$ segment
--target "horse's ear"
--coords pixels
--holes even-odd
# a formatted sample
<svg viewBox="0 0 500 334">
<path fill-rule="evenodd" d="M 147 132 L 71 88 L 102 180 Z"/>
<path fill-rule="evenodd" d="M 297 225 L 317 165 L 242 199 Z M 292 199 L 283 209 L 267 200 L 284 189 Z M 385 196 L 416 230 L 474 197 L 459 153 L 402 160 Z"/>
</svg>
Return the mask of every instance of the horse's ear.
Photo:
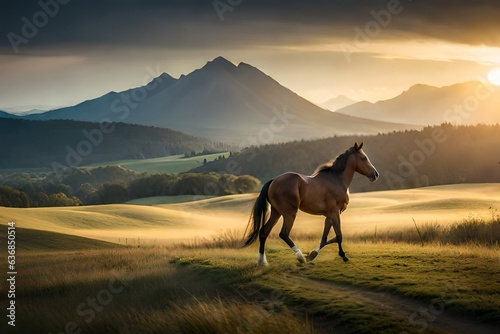
<svg viewBox="0 0 500 334">
<path fill-rule="evenodd" d="M 363 143 L 362 141 L 360 145 L 357 144 L 357 142 L 355 142 L 354 147 L 356 151 L 360 150 L 362 148 L 363 144 Z"/>
</svg>

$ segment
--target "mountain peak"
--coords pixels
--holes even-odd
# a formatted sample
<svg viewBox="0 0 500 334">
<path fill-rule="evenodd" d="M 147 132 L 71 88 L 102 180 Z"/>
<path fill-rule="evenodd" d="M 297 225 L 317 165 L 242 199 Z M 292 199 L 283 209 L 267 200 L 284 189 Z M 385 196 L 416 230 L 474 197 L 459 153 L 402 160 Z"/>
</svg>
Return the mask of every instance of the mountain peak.
<svg viewBox="0 0 500 334">
<path fill-rule="evenodd" d="M 341 109 L 350 105 L 352 105 L 358 102 L 344 95 L 339 95 L 337 96 L 332 98 L 318 105 L 320 106 L 331 111 L 336 111 Z"/>
<path fill-rule="evenodd" d="M 173 84 L 178 80 L 174 78 L 167 73 L 163 72 L 157 77 L 156 77 L 145 86 L 146 87 L 152 87 L 152 89 L 158 89 L 157 86 L 161 87 L 160 89 L 168 87 Z"/>
<path fill-rule="evenodd" d="M 164 80 L 170 80 L 174 79 L 174 80 L 176 79 L 172 77 L 172 76 L 165 72 L 164 72 L 157 77 L 160 78 Z"/>
<path fill-rule="evenodd" d="M 208 62 L 207 63 L 204 67 L 205 68 L 217 68 L 229 70 L 236 68 L 236 67 L 233 63 L 221 56 L 219 56 Z"/>
</svg>

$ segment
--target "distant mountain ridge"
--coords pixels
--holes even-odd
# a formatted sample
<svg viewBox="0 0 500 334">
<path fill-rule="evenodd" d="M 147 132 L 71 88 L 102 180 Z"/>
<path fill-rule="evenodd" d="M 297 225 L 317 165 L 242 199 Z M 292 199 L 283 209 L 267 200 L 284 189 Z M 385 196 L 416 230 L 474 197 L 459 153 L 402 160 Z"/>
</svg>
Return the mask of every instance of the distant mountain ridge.
<svg viewBox="0 0 500 334">
<path fill-rule="evenodd" d="M 492 124 L 500 123 L 500 89 L 488 83 L 477 81 L 472 81 L 441 87 L 436 87 L 420 84 L 415 85 L 392 99 L 371 103 L 365 101 L 340 109 L 337 113 L 382 121 L 389 121 L 422 125 L 437 125 L 446 122 L 456 124 L 475 124 L 479 123 Z"/>
<path fill-rule="evenodd" d="M 13 118 L 11 119 L 19 118 L 19 116 L 3 111 L 0 110 L 0 119 L 3 118 Z"/>
<path fill-rule="evenodd" d="M 174 129 L 190 134 L 238 144 L 245 146 L 300 139 L 318 138 L 338 135 L 362 133 L 368 134 L 413 128 L 415 126 L 370 120 L 331 112 L 321 108 L 296 94 L 253 66 L 245 63 L 234 64 L 222 57 L 217 57 L 201 68 L 175 79 L 164 73 L 144 87 L 139 87 L 118 93 L 112 92 L 98 98 L 86 101 L 77 105 L 50 111 L 40 114 L 24 116 L 26 119 L 43 120 L 64 119 L 96 122 L 109 121 L 160 127 Z"/>
<path fill-rule="evenodd" d="M 332 111 L 336 111 L 343 108 L 354 104 L 358 102 L 344 95 L 339 95 L 326 101 L 318 105 L 328 110 Z"/>
</svg>

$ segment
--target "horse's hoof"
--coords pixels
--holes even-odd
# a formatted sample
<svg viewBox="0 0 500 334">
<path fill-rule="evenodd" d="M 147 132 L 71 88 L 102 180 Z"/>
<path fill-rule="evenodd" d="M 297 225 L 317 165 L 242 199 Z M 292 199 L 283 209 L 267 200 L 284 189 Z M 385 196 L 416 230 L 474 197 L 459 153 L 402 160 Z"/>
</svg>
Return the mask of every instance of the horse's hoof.
<svg viewBox="0 0 500 334">
<path fill-rule="evenodd" d="M 348 262 L 350 260 L 348 258 L 344 256 L 343 258 L 342 258 L 344 262 Z"/>
<path fill-rule="evenodd" d="M 297 256 L 297 260 L 302 264 L 306 264 L 307 262 L 306 258 L 302 255 L 303 256 Z"/>
<path fill-rule="evenodd" d="M 318 254 L 319 253 L 315 250 L 314 250 L 310 252 L 307 257 L 307 261 L 310 262 L 316 258 Z"/>
</svg>

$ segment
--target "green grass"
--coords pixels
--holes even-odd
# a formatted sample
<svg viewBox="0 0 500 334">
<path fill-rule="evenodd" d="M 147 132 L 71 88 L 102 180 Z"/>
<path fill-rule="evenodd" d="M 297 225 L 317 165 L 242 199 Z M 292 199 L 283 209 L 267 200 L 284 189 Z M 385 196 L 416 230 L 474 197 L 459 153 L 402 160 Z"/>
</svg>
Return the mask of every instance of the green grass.
<svg viewBox="0 0 500 334">
<path fill-rule="evenodd" d="M 444 298 L 447 310 L 485 321 L 500 321 L 500 267 L 498 259 L 498 250 L 480 248 L 476 249 L 463 247 L 441 246 L 433 246 L 423 247 L 400 244 L 353 244 L 345 246 L 345 250 L 351 260 L 348 264 L 343 264 L 337 259 L 335 249 L 331 249 L 307 272 L 307 276 L 316 280 L 323 280 L 348 284 L 368 289 L 380 291 L 388 291 L 399 295 L 427 301 Z M 338 260 L 338 270 L 332 270 L 327 264 L 333 260 Z"/>
<path fill-rule="evenodd" d="M 208 161 L 213 161 L 222 155 L 226 157 L 230 156 L 228 151 L 223 153 L 219 153 L 197 156 L 186 158 L 182 155 L 176 155 L 158 158 L 142 159 L 121 160 L 99 163 L 90 165 L 89 167 L 117 165 L 139 172 L 154 173 L 179 173 L 186 172 L 192 169 L 203 165 L 204 158 Z"/>
<path fill-rule="evenodd" d="M 179 263 L 174 249 L 156 248 L 121 248 L 110 250 L 101 249 L 82 252 L 63 252 L 40 255 L 23 253 L 18 255 L 17 331 L 24 333 L 57 333 L 63 331 L 67 323 L 73 323 L 85 333 L 235 333 L 277 333 L 283 330 L 290 333 L 307 333 L 311 329 L 307 319 L 286 309 L 271 313 L 259 303 L 239 294 L 234 288 L 225 285 L 226 281 L 218 281 L 214 275 L 208 276 L 204 273 Z M 97 304 L 96 308 L 91 307 L 88 301 L 93 298 Z M 187 256 L 196 256 L 200 251 L 188 251 Z"/>
<path fill-rule="evenodd" d="M 341 327 L 354 331 L 376 333 L 385 331 L 390 327 L 394 333 L 402 331 L 415 332 L 414 325 L 403 322 L 398 318 L 392 318 L 373 305 L 363 303 L 345 291 L 336 291 L 337 286 L 348 286 L 363 290 L 383 292 L 418 301 L 426 306 L 436 300 L 442 302 L 447 313 L 459 317 L 465 317 L 473 321 L 491 323 L 500 323 L 500 268 L 498 248 L 441 246 L 421 246 L 392 243 L 387 244 L 355 243 L 346 243 L 344 248 L 351 260 L 347 263 L 341 262 L 335 246 L 324 249 L 312 265 L 298 265 L 294 256 L 282 241 L 273 240 L 266 251 L 270 267 L 263 269 L 256 269 L 240 256 L 222 254 L 217 257 L 202 257 L 180 258 L 179 261 L 226 282 L 280 296 L 281 302 L 293 308 L 297 308 L 313 317 L 325 316 Z M 312 249 L 317 245 L 309 240 L 301 241 L 299 236 L 297 244 L 304 250 Z M 329 290 L 323 283 L 333 283 Z M 420 308 L 416 305 L 415 312 Z"/>
</svg>

